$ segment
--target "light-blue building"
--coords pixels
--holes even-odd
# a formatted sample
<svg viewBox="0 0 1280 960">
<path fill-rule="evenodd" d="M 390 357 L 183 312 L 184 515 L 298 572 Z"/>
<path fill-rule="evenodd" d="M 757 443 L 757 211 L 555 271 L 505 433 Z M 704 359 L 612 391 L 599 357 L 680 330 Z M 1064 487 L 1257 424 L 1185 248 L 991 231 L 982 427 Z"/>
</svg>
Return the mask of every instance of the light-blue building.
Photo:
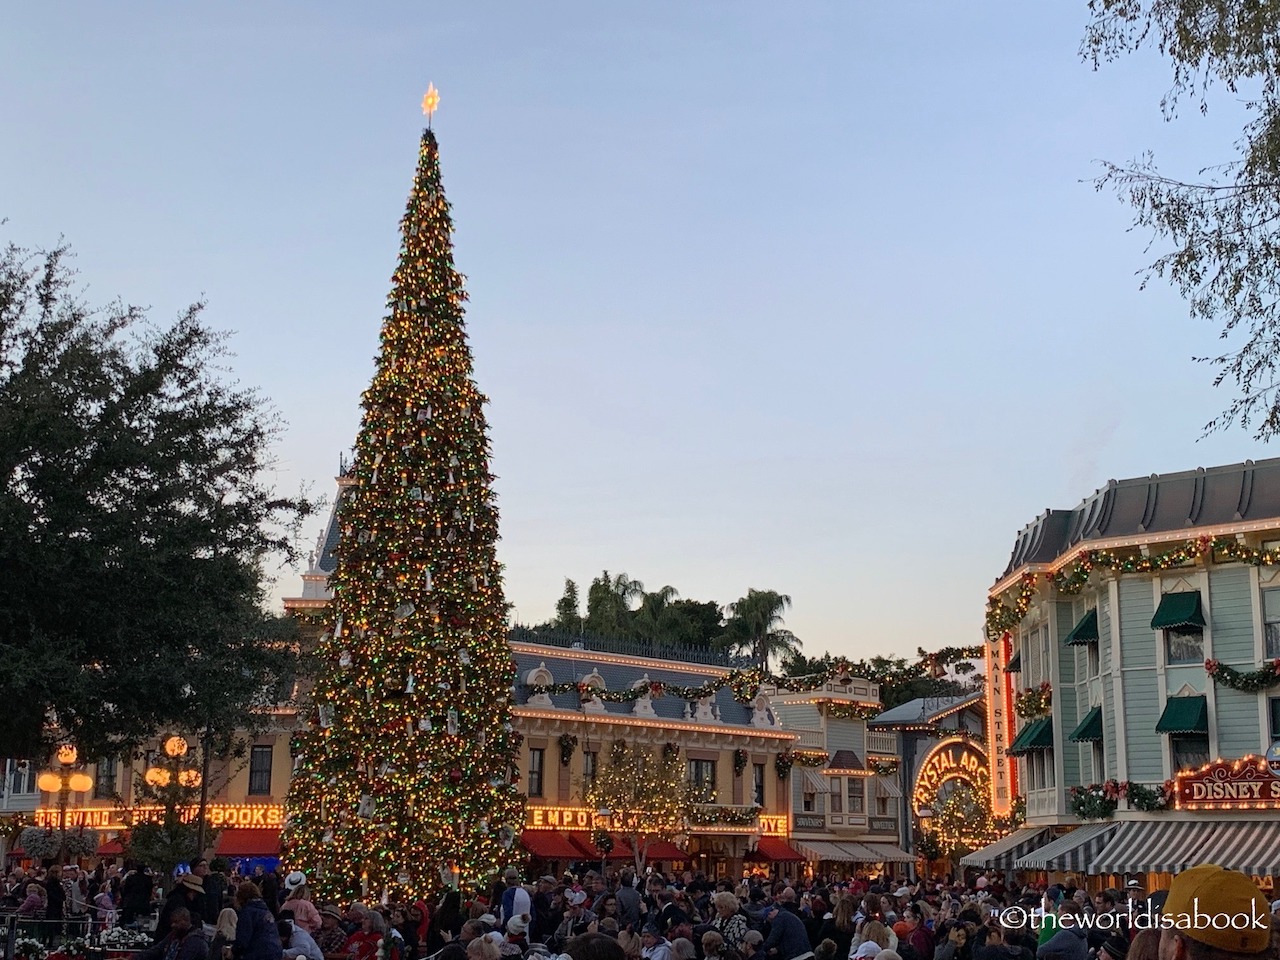
<svg viewBox="0 0 1280 960">
<path fill-rule="evenodd" d="M 1265 878 L 1280 873 L 1280 781 L 1261 758 L 1280 737 L 1280 673 L 1272 663 L 1280 656 L 1280 458 L 1109 483 L 1070 510 L 1049 510 L 1018 533 L 1009 563 L 989 593 L 987 644 L 989 731 L 996 813 L 1003 813 L 1018 796 L 1026 799 L 1027 828 L 966 859 L 967 864 L 1047 872 L 1144 877 L 1150 889 L 1167 883 L 1167 876 L 1197 862 L 1215 862 Z"/>
</svg>

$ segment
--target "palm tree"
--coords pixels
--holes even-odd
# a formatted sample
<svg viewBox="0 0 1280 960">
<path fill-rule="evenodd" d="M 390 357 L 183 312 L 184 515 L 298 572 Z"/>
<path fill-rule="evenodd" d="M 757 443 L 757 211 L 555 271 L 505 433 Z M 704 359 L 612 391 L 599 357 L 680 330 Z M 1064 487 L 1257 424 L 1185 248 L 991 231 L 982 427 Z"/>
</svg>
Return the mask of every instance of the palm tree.
<svg viewBox="0 0 1280 960">
<path fill-rule="evenodd" d="M 673 601 L 678 598 L 678 590 L 668 585 L 655 592 L 644 593 L 633 619 L 633 629 L 638 640 L 658 646 L 678 645 L 686 642 L 690 631 L 688 619 L 678 607 L 673 606 Z"/>
<path fill-rule="evenodd" d="M 767 671 L 775 658 L 783 659 L 798 652 L 801 642 L 792 632 L 782 627 L 783 615 L 792 602 L 790 597 L 771 590 L 758 590 L 751 588 L 747 596 L 728 606 L 729 618 L 722 641 L 731 647 L 734 652 L 748 655 L 755 666 Z"/>
<path fill-rule="evenodd" d="M 612 577 L 606 569 L 600 577 L 593 579 L 588 591 L 585 627 L 587 631 L 604 636 L 625 637 L 629 632 L 632 602 L 644 593 L 643 583 L 630 579 L 624 572 Z"/>
</svg>

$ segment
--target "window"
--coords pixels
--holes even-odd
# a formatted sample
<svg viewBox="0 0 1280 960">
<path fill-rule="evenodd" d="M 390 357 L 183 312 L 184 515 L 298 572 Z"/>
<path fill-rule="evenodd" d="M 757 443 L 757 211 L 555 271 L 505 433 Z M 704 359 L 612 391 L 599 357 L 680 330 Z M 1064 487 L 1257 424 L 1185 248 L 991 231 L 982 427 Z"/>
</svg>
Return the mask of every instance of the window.
<svg viewBox="0 0 1280 960">
<path fill-rule="evenodd" d="M 1171 754 L 1172 768 L 1174 772 L 1190 768 L 1198 768 L 1208 763 L 1210 759 L 1208 736 L 1204 735 L 1179 735 L 1169 737 Z"/>
<path fill-rule="evenodd" d="M 843 812 L 842 801 L 842 785 L 841 778 L 837 777 L 832 777 L 830 784 L 830 812 L 835 813 L 839 813 Z"/>
<path fill-rule="evenodd" d="M 811 813 L 815 811 L 815 794 L 811 792 L 806 792 L 802 794 L 802 811 Z"/>
<path fill-rule="evenodd" d="M 703 760 L 689 759 L 687 766 L 687 774 L 688 782 L 701 802 L 715 802 L 716 796 L 716 762 L 712 760 Z"/>
<path fill-rule="evenodd" d="M 250 761 L 248 795 L 271 795 L 272 763 L 273 748 L 269 745 L 254 745 L 251 750 Z"/>
<path fill-rule="evenodd" d="M 887 797 L 877 795 L 876 800 L 876 811 L 877 815 L 884 816 L 888 815 L 889 811 L 889 802 Z"/>
<path fill-rule="evenodd" d="M 1091 743 L 1091 755 L 1093 767 L 1093 780 L 1096 782 L 1101 782 L 1106 779 L 1105 774 L 1105 764 L 1104 745 L 1100 742 Z"/>
<path fill-rule="evenodd" d="M 583 775 L 585 780 L 591 782 L 595 780 L 597 774 L 598 752 L 594 751 L 584 751 L 583 756 Z"/>
<path fill-rule="evenodd" d="M 1265 658 L 1274 659 L 1280 657 L 1280 589 L 1262 590 L 1264 630 Z"/>
<path fill-rule="evenodd" d="M 1268 700 L 1270 723 L 1270 742 L 1273 743 L 1280 739 L 1280 697 L 1273 697 Z"/>
<path fill-rule="evenodd" d="M 541 748 L 530 748 L 528 778 L 528 797 L 539 797 L 543 796 L 545 750 Z"/>
<path fill-rule="evenodd" d="M 1100 641 L 1086 644 L 1086 678 L 1094 678 L 1100 675 Z"/>
<path fill-rule="evenodd" d="M 0 761 L 0 774 L 7 774 L 0 782 L 0 788 L 6 781 L 9 785 L 9 791 L 13 794 L 30 794 L 36 792 L 36 778 L 35 765 L 27 761 L 11 759 L 6 761 Z"/>
<path fill-rule="evenodd" d="M 765 805 L 764 799 L 765 789 L 765 764 L 757 763 L 753 765 L 753 794 L 755 804 L 761 807 Z"/>
<path fill-rule="evenodd" d="M 1167 660 L 1169 664 L 1203 663 L 1204 659 L 1202 630 L 1198 628 L 1187 628 L 1183 629 L 1164 629 Z"/>
<path fill-rule="evenodd" d="M 850 814 L 860 814 L 865 812 L 865 779 L 860 777 L 848 777 L 847 782 L 847 797 L 848 801 L 847 809 Z"/>
<path fill-rule="evenodd" d="M 116 790 L 116 771 L 117 763 L 115 759 L 103 758 L 96 763 L 93 797 L 96 799 L 111 798 L 115 796 Z"/>
</svg>

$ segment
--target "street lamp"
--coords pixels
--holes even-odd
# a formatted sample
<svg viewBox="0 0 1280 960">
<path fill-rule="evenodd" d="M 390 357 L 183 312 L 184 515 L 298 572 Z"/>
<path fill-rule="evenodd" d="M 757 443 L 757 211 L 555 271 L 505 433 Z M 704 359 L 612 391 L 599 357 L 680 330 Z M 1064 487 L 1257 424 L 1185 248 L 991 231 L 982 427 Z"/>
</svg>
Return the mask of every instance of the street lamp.
<svg viewBox="0 0 1280 960">
<path fill-rule="evenodd" d="M 164 788 L 175 782 L 182 787 L 193 788 L 198 787 L 202 780 L 201 772 L 193 767 L 184 766 L 181 761 L 188 755 L 188 745 L 186 740 L 180 736 L 174 735 L 165 740 L 162 751 L 169 759 L 167 763 L 150 767 L 144 773 L 144 780 L 153 788 Z"/>
<path fill-rule="evenodd" d="M 56 750 L 55 758 L 60 766 L 58 771 L 46 771 L 39 776 L 37 784 L 42 791 L 58 794 L 60 841 L 58 860 L 60 864 L 66 863 L 66 823 L 69 798 L 71 792 L 85 792 L 92 788 L 94 780 L 87 774 L 74 768 L 78 759 L 78 751 L 73 744 L 64 744 Z"/>
</svg>

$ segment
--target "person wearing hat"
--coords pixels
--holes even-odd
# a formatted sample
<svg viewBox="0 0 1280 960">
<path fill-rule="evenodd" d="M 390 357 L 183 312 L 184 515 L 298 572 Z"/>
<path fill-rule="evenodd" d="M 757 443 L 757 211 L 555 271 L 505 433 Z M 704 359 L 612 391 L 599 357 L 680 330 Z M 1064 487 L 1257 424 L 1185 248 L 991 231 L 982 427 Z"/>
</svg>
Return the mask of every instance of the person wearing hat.
<svg viewBox="0 0 1280 960">
<path fill-rule="evenodd" d="M 319 933 L 322 925 L 319 912 L 311 900 L 306 874 L 301 871 L 293 871 L 285 878 L 285 886 L 288 893 L 287 898 L 280 910 L 283 919 L 291 919 L 312 937 Z"/>
<path fill-rule="evenodd" d="M 1268 902 L 1250 878 L 1242 873 L 1209 864 L 1182 871 L 1173 878 L 1161 914 L 1159 960 L 1235 960 L 1257 956 L 1268 951 L 1271 943 L 1272 919 Z"/>
<path fill-rule="evenodd" d="M 808 934 L 803 922 L 797 914 L 784 908 L 780 902 L 774 902 L 765 908 L 764 919 L 769 925 L 769 931 L 764 943 L 764 954 L 771 960 L 792 960 L 811 951 Z"/>
<path fill-rule="evenodd" d="M 327 957 L 333 955 L 341 955 L 348 935 L 341 925 L 343 918 L 336 906 L 327 904 L 318 910 L 321 920 L 321 929 L 314 937 L 323 954 Z"/>
<path fill-rule="evenodd" d="M 166 899 L 160 913 L 153 939 L 153 944 L 168 936 L 173 911 L 179 907 L 186 908 L 193 917 L 203 917 L 204 893 L 203 882 L 200 877 L 190 873 L 184 873 L 179 876 L 173 889 Z"/>
<path fill-rule="evenodd" d="M 585 891 L 568 891 L 565 900 L 567 907 L 563 919 L 555 933 L 556 938 L 562 942 L 574 936 L 578 936 L 587 932 L 591 923 L 595 922 L 597 918 L 586 905 L 588 897 Z"/>
<path fill-rule="evenodd" d="M 509 866 L 504 873 L 505 888 L 501 896 L 499 922 L 503 928 L 514 918 L 521 917 L 527 922 L 533 919 L 532 901 L 528 892 L 521 884 L 518 869 Z"/>
<path fill-rule="evenodd" d="M 528 940 L 529 922 L 524 918 L 516 915 L 506 924 L 506 937 L 504 943 L 499 945 L 500 952 L 505 956 L 523 956 L 528 946 Z"/>
</svg>

